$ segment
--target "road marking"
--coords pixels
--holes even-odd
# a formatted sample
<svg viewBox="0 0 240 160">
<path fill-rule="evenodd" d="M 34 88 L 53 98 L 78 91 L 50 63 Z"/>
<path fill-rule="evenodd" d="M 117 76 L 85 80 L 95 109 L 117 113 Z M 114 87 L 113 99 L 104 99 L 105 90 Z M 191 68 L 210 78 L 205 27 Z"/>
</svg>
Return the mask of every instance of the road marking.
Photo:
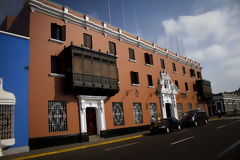
<svg viewBox="0 0 240 160">
<path fill-rule="evenodd" d="M 78 150 L 91 147 L 98 146 L 102 145 L 107 144 L 123 141 L 133 139 L 139 138 L 144 136 L 142 135 L 138 135 L 136 136 L 120 139 L 115 140 L 111 141 L 110 141 L 94 144 L 83 146 L 72 148 L 66 149 L 50 152 L 38 154 L 24 157 L 21 157 L 13 159 L 14 160 L 22 160 L 35 158 L 44 156 L 57 154 L 66 152 Z"/>
<path fill-rule="evenodd" d="M 223 125 L 216 128 L 216 129 L 220 129 L 229 125 L 239 122 L 240 120 L 236 120 L 236 121 L 226 124 Z"/>
<path fill-rule="evenodd" d="M 216 156 L 216 159 L 220 159 L 222 157 L 231 150 L 238 146 L 240 144 L 240 140 L 239 140 L 224 150 Z"/>
<path fill-rule="evenodd" d="M 124 147 L 132 145 L 139 143 L 140 142 L 135 142 L 133 143 L 126 144 L 124 145 L 118 146 L 111 148 L 105 149 L 105 151 L 107 151 L 115 149 Z"/>
<path fill-rule="evenodd" d="M 181 142 L 194 138 L 194 136 L 190 137 L 174 142 L 170 144 L 173 145 L 174 145 Z"/>
</svg>

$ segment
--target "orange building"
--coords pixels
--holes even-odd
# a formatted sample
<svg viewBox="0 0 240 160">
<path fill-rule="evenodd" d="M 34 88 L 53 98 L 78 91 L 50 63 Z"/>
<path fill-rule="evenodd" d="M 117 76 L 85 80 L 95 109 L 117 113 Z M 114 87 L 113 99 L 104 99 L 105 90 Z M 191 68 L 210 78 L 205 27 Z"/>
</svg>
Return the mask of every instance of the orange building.
<svg viewBox="0 0 240 160">
<path fill-rule="evenodd" d="M 205 100 L 210 92 L 205 90 L 210 85 L 208 81 L 202 80 L 200 64 L 194 61 L 167 50 L 124 31 L 55 3 L 43 0 L 29 0 L 14 21 L 8 31 L 30 37 L 29 45 L 29 146 L 32 148 L 42 147 L 52 145 L 84 141 L 88 141 L 89 135 L 97 135 L 101 137 L 109 137 L 147 129 L 150 124 L 150 120 L 151 116 L 158 116 L 162 118 L 173 117 L 180 119 L 183 113 L 187 111 L 198 107 L 207 110 L 207 105 Z"/>
</svg>

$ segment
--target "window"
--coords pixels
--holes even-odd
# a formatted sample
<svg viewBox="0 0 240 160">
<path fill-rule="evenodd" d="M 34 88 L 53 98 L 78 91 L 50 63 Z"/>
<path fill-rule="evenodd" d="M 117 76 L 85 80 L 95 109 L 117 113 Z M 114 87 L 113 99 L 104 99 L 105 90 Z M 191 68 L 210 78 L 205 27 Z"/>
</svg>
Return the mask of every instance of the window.
<svg viewBox="0 0 240 160">
<path fill-rule="evenodd" d="M 112 105 L 113 110 L 113 114 L 114 126 L 120 126 L 124 125 L 124 116 L 123 107 L 123 103 L 121 102 L 113 102 Z"/>
<path fill-rule="evenodd" d="M 14 138 L 14 106 L 12 105 L 0 105 L 0 140 L 9 139 Z"/>
<path fill-rule="evenodd" d="M 175 63 L 172 63 L 173 71 L 174 72 L 176 72 L 176 67 Z"/>
<path fill-rule="evenodd" d="M 139 84 L 139 79 L 138 72 L 135 72 L 131 71 L 130 73 L 131 79 L 131 83 L 134 84 Z"/>
<path fill-rule="evenodd" d="M 205 106 L 206 105 L 202 104 L 202 108 L 205 112 Z"/>
<path fill-rule="evenodd" d="M 116 47 L 115 43 L 109 41 L 109 50 L 110 54 L 116 55 Z"/>
<path fill-rule="evenodd" d="M 175 79 L 175 84 L 178 88 L 179 89 L 178 81 L 176 80 Z"/>
<path fill-rule="evenodd" d="M 167 88 L 168 86 L 168 81 L 166 80 L 164 80 L 164 88 Z"/>
<path fill-rule="evenodd" d="M 183 75 L 186 75 L 186 70 L 184 66 L 182 66 Z"/>
<path fill-rule="evenodd" d="M 84 37 L 84 47 L 86 47 L 92 49 L 92 36 L 84 33 L 83 35 Z"/>
<path fill-rule="evenodd" d="M 150 110 L 151 118 L 152 116 L 157 117 L 157 110 L 156 103 L 150 103 Z"/>
<path fill-rule="evenodd" d="M 191 77 L 195 77 L 195 70 L 194 69 L 190 69 L 190 73 Z"/>
<path fill-rule="evenodd" d="M 185 88 L 187 92 L 189 91 L 187 82 L 185 82 Z"/>
<path fill-rule="evenodd" d="M 152 75 L 147 75 L 148 81 L 148 86 L 153 86 Z"/>
<path fill-rule="evenodd" d="M 183 117 L 183 110 L 182 105 L 183 104 L 179 103 L 177 104 L 178 108 L 179 119 L 182 119 Z"/>
<path fill-rule="evenodd" d="M 152 54 L 145 53 L 144 55 L 145 59 L 145 64 L 152 65 L 153 65 L 153 59 Z"/>
<path fill-rule="evenodd" d="M 131 60 L 135 60 L 135 58 L 134 49 L 129 48 L 129 59 Z"/>
<path fill-rule="evenodd" d="M 66 28 L 65 24 L 64 26 L 57 25 L 56 23 L 51 23 L 51 38 L 56 39 L 61 41 L 65 41 L 66 39 Z"/>
<path fill-rule="evenodd" d="M 197 72 L 197 78 L 201 79 L 201 72 Z"/>
<path fill-rule="evenodd" d="M 48 116 L 49 128 L 49 132 L 56 132 L 67 131 L 67 117 L 66 106 L 66 102 L 64 101 L 48 101 Z"/>
<path fill-rule="evenodd" d="M 196 109 L 199 108 L 199 105 L 200 104 L 196 103 Z"/>
<path fill-rule="evenodd" d="M 133 103 L 133 111 L 135 124 L 139 124 L 144 122 L 143 121 L 142 108 L 141 103 Z"/>
<path fill-rule="evenodd" d="M 161 64 L 161 68 L 164 69 L 165 69 L 165 66 L 164 59 L 160 59 Z"/>
<path fill-rule="evenodd" d="M 61 59 L 59 57 L 55 56 L 51 56 L 51 73 L 55 73 L 60 74 L 61 72 L 61 60 L 60 62 Z"/>
<path fill-rule="evenodd" d="M 197 92 L 196 85 L 197 84 L 193 84 L 193 91 L 196 92 Z"/>
<path fill-rule="evenodd" d="M 192 104 L 190 103 L 188 103 L 188 111 L 192 110 Z"/>
</svg>

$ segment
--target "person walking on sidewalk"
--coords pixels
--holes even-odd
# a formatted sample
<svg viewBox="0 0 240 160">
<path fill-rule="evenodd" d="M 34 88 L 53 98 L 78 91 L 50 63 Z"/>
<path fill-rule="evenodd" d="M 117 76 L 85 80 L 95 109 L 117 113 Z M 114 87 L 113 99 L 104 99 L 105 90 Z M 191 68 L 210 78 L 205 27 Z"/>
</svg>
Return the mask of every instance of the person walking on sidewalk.
<svg viewBox="0 0 240 160">
<path fill-rule="evenodd" d="M 218 113 L 218 118 L 221 118 L 221 111 L 219 109 L 217 113 Z"/>
</svg>

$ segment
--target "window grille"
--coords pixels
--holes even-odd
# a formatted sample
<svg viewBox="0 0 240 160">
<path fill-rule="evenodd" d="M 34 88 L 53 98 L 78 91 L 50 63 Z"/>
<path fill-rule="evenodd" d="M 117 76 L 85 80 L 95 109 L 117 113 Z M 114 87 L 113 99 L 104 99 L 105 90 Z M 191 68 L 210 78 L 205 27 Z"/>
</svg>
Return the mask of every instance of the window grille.
<svg viewBox="0 0 240 160">
<path fill-rule="evenodd" d="M 150 110 L 151 118 L 152 116 L 157 117 L 157 110 L 156 103 L 150 103 Z"/>
<path fill-rule="evenodd" d="M 182 119 L 183 117 L 183 110 L 182 105 L 183 104 L 179 103 L 177 104 L 178 108 L 179 119 Z"/>
<path fill-rule="evenodd" d="M 135 124 L 139 124 L 144 122 L 143 121 L 142 108 L 141 103 L 133 103 L 133 110 L 134 116 Z"/>
<path fill-rule="evenodd" d="M 123 107 L 123 103 L 121 102 L 113 102 L 112 104 L 113 110 L 113 114 L 114 126 L 120 126 L 125 124 L 124 121 L 124 116 Z"/>
<path fill-rule="evenodd" d="M 9 139 L 10 139 L 14 138 L 14 126 L 13 128 L 14 124 L 14 106 L 12 105 L 0 105 L 0 140 Z"/>
<path fill-rule="evenodd" d="M 66 102 L 64 101 L 49 101 L 48 104 L 48 110 L 49 128 L 49 132 L 56 132 L 67 131 L 67 117 L 66 106 Z"/>
</svg>

